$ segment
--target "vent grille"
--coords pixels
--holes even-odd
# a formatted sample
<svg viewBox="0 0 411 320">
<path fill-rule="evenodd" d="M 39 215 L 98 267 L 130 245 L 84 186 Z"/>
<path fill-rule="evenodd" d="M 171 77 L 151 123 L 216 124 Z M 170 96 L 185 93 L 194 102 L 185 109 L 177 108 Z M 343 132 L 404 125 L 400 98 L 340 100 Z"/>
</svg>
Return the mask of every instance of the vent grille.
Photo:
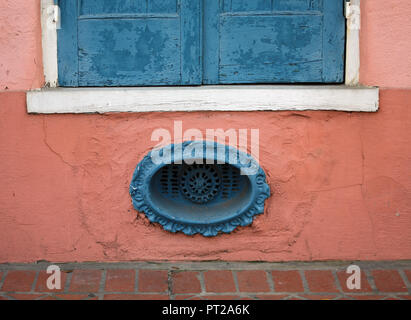
<svg viewBox="0 0 411 320">
<path fill-rule="evenodd" d="M 212 165 L 202 164 L 199 165 L 195 164 L 190 166 L 186 166 L 183 168 L 179 183 L 181 192 L 185 197 L 193 202 L 202 204 L 210 201 L 216 197 L 220 189 L 221 185 L 221 179 L 218 172 L 216 167 Z"/>
<path fill-rule="evenodd" d="M 187 235 L 201 234 L 207 237 L 215 236 L 221 233 L 229 233 L 239 226 L 243 227 L 251 224 L 255 216 L 263 213 L 265 200 L 270 196 L 270 190 L 263 170 L 252 157 L 230 146 L 224 146 L 211 141 L 186 141 L 179 145 L 171 145 L 158 151 L 160 155 L 171 150 L 182 150 L 194 143 L 196 147 L 202 146 L 204 150 L 214 149 L 214 154 L 206 153 L 204 157 L 189 153 L 172 153 L 174 163 L 154 162 L 153 154 L 149 153 L 141 160 L 137 166 L 130 184 L 130 192 L 135 210 L 144 213 L 150 222 L 158 223 L 166 230 L 172 232 L 182 232 Z M 246 166 L 239 161 L 245 157 L 249 157 L 252 162 Z M 240 173 L 250 173 L 249 170 L 242 172 L 243 168 L 248 169 L 252 166 L 256 171 L 248 175 Z M 227 156 L 231 160 L 231 155 L 235 155 L 235 162 L 226 162 Z M 217 153 L 221 148 L 225 150 L 224 154 Z M 197 162 L 188 166 L 189 162 Z"/>
<path fill-rule="evenodd" d="M 185 199 L 197 204 L 205 204 L 210 202 L 215 199 L 227 200 L 240 191 L 241 187 L 240 185 L 241 181 L 240 171 L 236 167 L 226 164 L 219 165 L 217 164 L 197 164 L 189 165 L 185 164 L 181 165 L 172 164 L 162 168 L 160 174 L 160 189 L 162 194 L 175 199 Z"/>
<path fill-rule="evenodd" d="M 222 168 L 222 199 L 226 199 L 230 198 L 230 195 L 239 191 L 240 178 L 239 171 L 238 169 L 232 166 L 226 164 L 221 166 Z"/>
</svg>

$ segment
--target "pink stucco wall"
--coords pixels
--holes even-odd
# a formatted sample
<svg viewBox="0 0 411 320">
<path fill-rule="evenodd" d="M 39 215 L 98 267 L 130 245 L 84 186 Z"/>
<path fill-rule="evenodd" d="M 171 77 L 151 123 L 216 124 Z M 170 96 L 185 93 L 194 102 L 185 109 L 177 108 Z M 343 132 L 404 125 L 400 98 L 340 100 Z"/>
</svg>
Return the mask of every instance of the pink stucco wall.
<svg viewBox="0 0 411 320">
<path fill-rule="evenodd" d="M 25 101 L 25 90 L 42 86 L 41 45 L 38 0 L 0 0 L 0 88 L 5 89 L 0 94 L 0 262 L 61 261 L 176 260 L 262 260 L 268 261 L 341 259 L 346 260 L 411 259 L 411 108 L 411 62 L 409 58 L 411 24 L 409 20 L 411 4 L 408 0 L 363 0 L 361 81 L 365 84 L 381 86 L 381 105 L 379 113 L 301 112 L 265 112 L 237 113 L 229 112 L 120 114 L 100 115 L 27 115 Z M 260 161 L 267 174 L 273 195 L 266 201 L 266 213 L 258 217 L 251 227 L 241 228 L 231 234 L 209 239 L 201 236 L 188 237 L 181 234 L 171 234 L 148 222 L 142 214 L 137 214 L 132 207 L 128 187 L 135 166 L 154 144 L 149 140 L 153 130 L 160 127 L 172 129 L 173 120 L 182 120 L 184 128 L 260 128 Z"/>
<path fill-rule="evenodd" d="M 361 82 L 365 84 L 379 86 L 383 88 L 411 88 L 411 58 L 409 53 L 411 49 L 411 24 L 410 20 L 411 14 L 411 1 L 407 0 L 362 0 L 362 9 L 363 15 L 361 37 Z"/>
<path fill-rule="evenodd" d="M 43 73 L 42 58 L 40 14 L 40 0 L 0 0 L 0 90 L 24 90 L 41 87 L 44 81 Z"/>
</svg>

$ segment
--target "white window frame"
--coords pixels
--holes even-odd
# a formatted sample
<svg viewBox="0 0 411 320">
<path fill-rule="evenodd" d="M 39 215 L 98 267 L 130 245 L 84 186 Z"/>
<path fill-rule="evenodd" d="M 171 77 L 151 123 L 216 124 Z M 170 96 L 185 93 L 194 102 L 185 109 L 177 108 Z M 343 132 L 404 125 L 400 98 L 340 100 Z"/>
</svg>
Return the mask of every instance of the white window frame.
<svg viewBox="0 0 411 320">
<path fill-rule="evenodd" d="M 58 88 L 57 42 L 57 27 L 59 23 L 59 11 L 53 0 L 41 0 L 41 13 L 43 60 L 45 83 L 45 88 L 29 91 L 27 95 L 27 108 L 29 113 L 91 113 L 124 112 L 183 111 L 233 111 L 276 110 L 329 110 L 375 112 L 379 107 L 379 89 L 375 87 L 364 87 L 359 84 L 360 62 L 360 29 L 361 19 L 360 0 L 351 0 L 346 2 L 345 13 L 347 20 L 345 73 L 345 85 L 231 85 L 187 87 L 143 87 L 123 88 L 119 87 L 111 88 Z"/>
</svg>

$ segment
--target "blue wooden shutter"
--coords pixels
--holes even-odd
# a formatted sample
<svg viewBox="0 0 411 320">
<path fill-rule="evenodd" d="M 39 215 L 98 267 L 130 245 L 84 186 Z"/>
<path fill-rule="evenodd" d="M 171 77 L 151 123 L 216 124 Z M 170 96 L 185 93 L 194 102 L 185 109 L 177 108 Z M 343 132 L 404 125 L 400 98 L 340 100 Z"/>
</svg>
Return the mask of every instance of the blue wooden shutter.
<svg viewBox="0 0 411 320">
<path fill-rule="evenodd" d="M 344 70 L 345 20 L 343 14 L 343 5 L 345 0 L 204 0 L 204 62 L 203 82 L 208 84 L 251 83 L 295 83 L 299 82 L 326 83 L 334 83 L 343 82 Z"/>
<path fill-rule="evenodd" d="M 201 0 L 58 0 L 62 15 L 61 28 L 58 33 L 59 82 L 60 86 L 120 86 L 201 84 L 202 79 L 200 32 L 200 22 Z"/>
<path fill-rule="evenodd" d="M 185 85 L 245 83 L 343 83 L 344 70 L 345 20 L 343 16 L 343 0 L 58 0 L 62 15 L 62 27 L 58 33 L 59 81 L 60 86 L 133 86 L 156 85 Z"/>
</svg>

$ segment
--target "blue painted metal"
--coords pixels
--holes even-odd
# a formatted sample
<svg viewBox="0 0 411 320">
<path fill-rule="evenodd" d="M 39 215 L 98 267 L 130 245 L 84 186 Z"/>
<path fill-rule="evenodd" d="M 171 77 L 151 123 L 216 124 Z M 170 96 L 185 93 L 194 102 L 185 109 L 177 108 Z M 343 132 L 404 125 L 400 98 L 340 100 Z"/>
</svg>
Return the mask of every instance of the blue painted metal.
<svg viewBox="0 0 411 320">
<path fill-rule="evenodd" d="M 195 203 L 202 204 L 210 202 L 220 195 L 224 194 L 223 185 L 227 186 L 226 191 L 233 182 L 239 180 L 239 172 L 236 171 L 232 174 L 231 166 L 227 166 L 206 164 L 201 164 L 184 165 L 182 168 L 176 165 L 171 165 L 163 168 L 160 175 L 160 183 L 163 188 L 166 187 L 171 188 L 172 197 L 176 198 L 172 191 L 179 189 L 182 195 L 188 200 Z M 175 168 L 181 169 L 177 173 L 178 180 L 176 182 L 173 173 Z M 226 171 L 225 184 L 223 182 L 223 176 Z M 168 177 L 167 181 L 165 181 L 165 177 Z"/>
<path fill-rule="evenodd" d="M 62 14 L 62 27 L 58 34 L 59 84 L 63 86 L 128 86 L 226 84 L 239 83 L 342 83 L 344 76 L 345 21 L 343 13 L 343 0 L 125 0 L 58 0 Z"/>
<path fill-rule="evenodd" d="M 158 151 L 161 154 L 171 153 L 170 162 L 166 163 L 155 161 L 151 151 L 137 166 L 130 185 L 130 193 L 135 209 L 146 214 L 150 221 L 161 224 L 165 230 L 173 232 L 182 232 L 188 235 L 201 234 L 208 237 L 215 236 L 221 233 L 230 233 L 237 227 L 251 224 L 255 216 L 264 212 L 264 200 L 270 196 L 270 189 L 266 181 L 265 173 L 251 157 L 230 146 L 225 146 L 209 141 L 192 141 L 177 145 L 169 145 Z M 203 152 L 204 157 L 199 158 L 197 154 L 188 153 L 184 150 L 198 146 Z M 242 175 L 240 170 L 254 165 L 255 170 L 252 175 Z M 203 163 L 190 163 L 201 158 Z M 242 161 L 247 158 L 250 162 Z"/>
</svg>

